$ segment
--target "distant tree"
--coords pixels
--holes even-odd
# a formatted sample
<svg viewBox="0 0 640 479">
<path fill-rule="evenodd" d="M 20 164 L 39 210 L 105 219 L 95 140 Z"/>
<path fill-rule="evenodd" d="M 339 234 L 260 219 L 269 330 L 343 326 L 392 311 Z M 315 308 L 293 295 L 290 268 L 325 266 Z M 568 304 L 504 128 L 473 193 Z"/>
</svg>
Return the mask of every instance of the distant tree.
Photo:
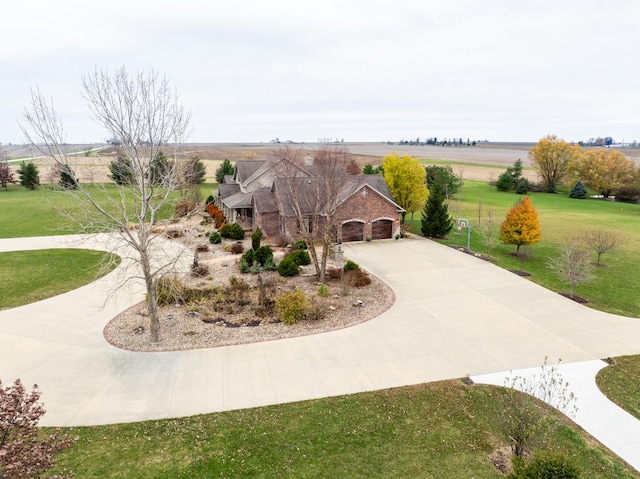
<svg viewBox="0 0 640 479">
<path fill-rule="evenodd" d="M 382 174 L 383 170 L 381 165 L 375 166 L 375 167 L 370 164 L 366 164 L 363 168 L 362 173 L 365 174 Z"/>
<path fill-rule="evenodd" d="M 149 167 L 149 180 L 152 185 L 157 186 L 161 186 L 165 178 L 175 170 L 168 159 L 164 153 L 160 150 L 157 154 L 152 160 Z"/>
<path fill-rule="evenodd" d="M 602 266 L 601 258 L 604 254 L 617 248 L 622 244 L 623 240 L 620 234 L 614 231 L 606 230 L 590 230 L 582 235 L 582 240 L 585 245 L 595 253 L 597 258 L 596 262 L 596 266 Z"/>
<path fill-rule="evenodd" d="M 396 203 L 405 210 L 401 215 L 401 225 L 404 229 L 406 213 L 420 210 L 424 205 L 429 193 L 425 180 L 425 171 L 416 158 L 406 155 L 399 157 L 396 153 L 391 153 L 383 158 L 382 165 L 384 172 L 384 178 Z"/>
<path fill-rule="evenodd" d="M 354 158 L 349 158 L 347 161 L 346 167 L 345 167 L 347 174 L 352 175 L 357 175 L 361 173 L 360 168 Z"/>
<path fill-rule="evenodd" d="M 26 188 L 33 190 L 37 189 L 40 185 L 39 172 L 37 165 L 32 162 L 25 163 L 24 160 L 17 171 L 19 176 L 19 180 L 20 184 Z"/>
<path fill-rule="evenodd" d="M 587 281 L 593 278 L 593 266 L 590 261 L 588 251 L 584 248 L 574 239 L 561 247 L 559 256 L 556 258 L 551 258 L 547 263 L 550 269 L 556 272 L 561 279 L 570 285 L 570 295 L 573 299 L 576 285 L 582 282 Z"/>
<path fill-rule="evenodd" d="M 561 184 L 566 175 L 571 163 L 580 156 L 582 151 L 579 145 L 572 145 L 558 138 L 554 135 L 549 135 L 539 141 L 536 146 L 530 149 L 529 156 L 533 164 L 538 167 L 540 176 L 544 187 L 550 192 L 555 192 L 557 186 Z"/>
<path fill-rule="evenodd" d="M 216 170 L 215 176 L 217 184 L 223 183 L 225 175 L 234 175 L 234 167 L 228 159 L 225 159 L 222 163 Z"/>
<path fill-rule="evenodd" d="M 110 175 L 108 177 L 118 185 L 120 186 L 133 184 L 135 176 L 131 160 L 126 155 L 118 155 L 117 160 L 112 160 L 109 164 Z"/>
<path fill-rule="evenodd" d="M 428 198 L 422 211 L 421 226 L 421 231 L 424 236 L 437 237 L 444 237 L 450 232 L 453 227 L 453 221 L 449 213 L 443 190 L 442 178 L 441 177 L 432 182 Z"/>
<path fill-rule="evenodd" d="M 529 182 L 527 178 L 523 177 L 520 177 L 516 182 L 515 186 L 515 190 L 516 194 L 527 194 L 529 190 Z"/>
<path fill-rule="evenodd" d="M 512 189 L 514 185 L 514 181 L 512 175 L 507 171 L 505 171 L 501 174 L 500 174 L 496 182 L 496 187 L 498 191 L 508 191 Z"/>
<path fill-rule="evenodd" d="M 193 158 L 185 162 L 184 168 L 184 178 L 185 182 L 189 185 L 196 185 L 205 183 L 206 175 L 206 168 L 203 162 L 198 158 Z"/>
<path fill-rule="evenodd" d="M 574 159 L 571 165 L 571 170 L 576 177 L 605 197 L 613 195 L 619 187 L 632 183 L 635 179 L 634 162 L 619 151 L 606 148 L 600 148 L 585 152 L 584 154 Z"/>
<path fill-rule="evenodd" d="M 15 178 L 13 173 L 10 168 L 8 161 L 5 159 L 0 159 L 0 186 L 6 189 L 7 191 L 8 187 L 9 182 L 10 183 L 14 184 L 18 182 Z"/>
<path fill-rule="evenodd" d="M 521 159 L 517 159 L 512 166 L 508 167 L 498 178 L 496 184 L 496 188 L 500 191 L 508 191 L 513 189 L 517 189 L 519 183 L 521 186 L 520 191 L 524 189 L 528 190 L 528 181 L 525 183 L 520 180 L 524 179 L 522 176 L 522 163 Z"/>
<path fill-rule="evenodd" d="M 58 184 L 60 188 L 67 190 L 76 189 L 78 186 L 78 180 L 74 173 L 67 164 L 66 166 L 59 167 L 59 179 Z"/>
<path fill-rule="evenodd" d="M 575 185 L 571 188 L 569 196 L 570 198 L 581 199 L 585 199 L 587 196 L 587 190 L 582 181 L 578 180 Z"/>
<path fill-rule="evenodd" d="M 443 190 L 445 198 L 448 199 L 458 193 L 462 187 L 463 182 L 460 176 L 456 175 L 450 165 L 443 166 L 430 165 L 425 166 L 426 178 L 426 185 L 431 192 L 432 186 L 435 182 L 439 182 Z"/>
<path fill-rule="evenodd" d="M 494 240 L 496 235 L 497 225 L 497 221 L 492 208 L 488 207 L 486 217 L 484 223 L 479 223 L 478 229 L 481 235 L 485 242 L 487 249 L 487 255 L 490 256 L 494 244 Z"/>
<path fill-rule="evenodd" d="M 41 393 L 36 384 L 29 394 L 18 378 L 11 386 L 3 387 L 0 381 L 0 476 L 4 478 L 25 478 L 37 477 L 54 467 L 55 463 L 53 458 L 54 454 L 70 446 L 75 440 L 63 435 L 57 430 L 47 436 L 41 434 L 36 425 L 46 412 L 40 400 Z M 65 477 L 59 475 L 55 477 Z"/>
<path fill-rule="evenodd" d="M 517 205 L 510 209 L 501 225 L 500 232 L 500 240 L 506 244 L 516 245 L 517 249 L 515 253 L 519 255 L 520 247 L 537 243 L 541 240 L 541 234 L 537 211 L 536 210 L 528 197 L 524 197 Z"/>
</svg>

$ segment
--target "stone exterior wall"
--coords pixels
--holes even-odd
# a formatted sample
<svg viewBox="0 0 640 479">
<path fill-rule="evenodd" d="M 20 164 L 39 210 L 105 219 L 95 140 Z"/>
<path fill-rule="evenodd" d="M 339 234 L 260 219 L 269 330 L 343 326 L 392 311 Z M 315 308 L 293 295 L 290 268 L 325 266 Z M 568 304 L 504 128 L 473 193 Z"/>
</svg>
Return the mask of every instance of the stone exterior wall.
<svg viewBox="0 0 640 479">
<path fill-rule="evenodd" d="M 263 213 L 255 212 L 254 221 L 254 226 L 260 228 L 266 236 L 278 236 L 281 234 L 280 227 L 280 217 L 278 212 L 267 212 Z"/>
<path fill-rule="evenodd" d="M 346 200 L 339 208 L 336 215 L 337 222 L 341 224 L 350 221 L 364 221 L 364 239 L 371 236 L 372 232 L 372 222 L 382 218 L 392 219 L 394 222 L 394 230 L 399 225 L 398 214 L 394 205 L 377 193 L 368 187 L 365 187 Z M 341 228 L 338 228 L 338 236 L 341 240 Z"/>
</svg>

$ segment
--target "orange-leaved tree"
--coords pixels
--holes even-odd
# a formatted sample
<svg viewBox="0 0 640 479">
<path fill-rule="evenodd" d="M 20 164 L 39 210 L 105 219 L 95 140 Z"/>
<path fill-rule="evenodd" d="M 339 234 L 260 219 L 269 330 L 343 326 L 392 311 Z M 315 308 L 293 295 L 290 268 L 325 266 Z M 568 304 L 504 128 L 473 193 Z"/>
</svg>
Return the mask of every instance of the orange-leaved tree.
<svg viewBox="0 0 640 479">
<path fill-rule="evenodd" d="M 500 239 L 503 243 L 517 246 L 516 254 L 519 254 L 520 246 L 535 244 L 541 240 L 541 232 L 537 212 L 532 203 L 528 197 L 524 197 L 517 205 L 510 209 L 501 225 L 500 232 Z"/>
</svg>

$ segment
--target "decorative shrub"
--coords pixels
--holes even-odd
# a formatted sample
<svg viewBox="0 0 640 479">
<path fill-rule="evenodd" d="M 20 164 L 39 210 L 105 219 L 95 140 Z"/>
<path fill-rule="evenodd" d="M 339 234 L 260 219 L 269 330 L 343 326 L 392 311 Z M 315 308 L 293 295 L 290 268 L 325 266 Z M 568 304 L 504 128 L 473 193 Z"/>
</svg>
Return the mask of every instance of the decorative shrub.
<svg viewBox="0 0 640 479">
<path fill-rule="evenodd" d="M 500 191 L 509 191 L 513 186 L 514 180 L 512 174 L 508 171 L 504 171 L 498 178 L 496 182 L 496 188 Z"/>
<path fill-rule="evenodd" d="M 264 267 L 266 263 L 270 258 L 273 263 L 273 252 L 270 246 L 264 245 L 258 248 L 255 252 L 254 258 L 260 265 L 260 266 Z"/>
<path fill-rule="evenodd" d="M 196 261 L 195 260 L 191 268 L 191 273 L 193 276 L 200 277 L 205 277 L 209 275 L 210 273 L 208 266 L 201 264 L 200 264 Z"/>
<path fill-rule="evenodd" d="M 564 453 L 549 450 L 535 453 L 534 457 L 526 464 L 522 458 L 516 456 L 513 460 L 514 472 L 508 475 L 508 479 L 539 479 L 543 478 L 566 479 L 578 479 L 580 476 L 579 470 L 573 460 Z"/>
<path fill-rule="evenodd" d="M 310 257 L 307 251 L 302 249 L 299 249 L 288 254 L 287 256 L 292 258 L 295 263 L 300 266 L 309 265 L 311 261 Z"/>
<path fill-rule="evenodd" d="M 318 287 L 318 293 L 321 297 L 325 297 L 328 296 L 329 292 L 329 290 L 325 283 L 320 283 Z"/>
<path fill-rule="evenodd" d="M 252 232 L 251 237 L 252 248 L 253 250 L 257 250 L 260 248 L 262 236 L 263 236 L 261 229 L 258 227 Z"/>
<path fill-rule="evenodd" d="M 158 306 L 165 306 L 171 304 L 180 303 L 184 302 L 185 292 L 185 288 L 182 282 L 177 278 L 170 276 L 166 276 L 159 279 L 156 285 L 156 299 Z"/>
<path fill-rule="evenodd" d="M 640 197 L 640 185 L 628 184 L 620 186 L 616 189 L 615 194 L 616 200 L 623 201 L 637 201 Z"/>
<path fill-rule="evenodd" d="M 571 198 L 580 199 L 585 199 L 587 195 L 587 190 L 583 183 L 579 180 L 575 184 L 570 191 L 569 197 Z"/>
<path fill-rule="evenodd" d="M 296 242 L 292 245 L 292 249 L 297 250 L 304 250 L 308 249 L 308 245 L 307 244 L 304 240 L 301 240 Z"/>
<path fill-rule="evenodd" d="M 371 279 L 367 273 L 359 269 L 355 270 L 350 270 L 345 273 L 344 281 L 350 286 L 359 288 L 371 284 Z"/>
<path fill-rule="evenodd" d="M 341 278 L 344 271 L 340 268 L 330 267 L 326 269 L 326 276 L 327 276 L 331 279 L 332 279 L 336 280 Z"/>
<path fill-rule="evenodd" d="M 235 242 L 237 243 L 233 243 L 230 248 L 231 253 L 235 254 L 239 254 L 243 253 L 244 249 L 244 247 L 242 243 L 240 242 Z"/>
<path fill-rule="evenodd" d="M 214 204 L 215 200 L 213 196 L 211 195 L 209 195 L 206 200 L 205 202 L 205 206 L 207 206 L 211 204 Z"/>
<path fill-rule="evenodd" d="M 275 301 L 275 305 L 280 321 L 286 324 L 293 324 L 304 318 L 305 309 L 307 306 L 307 298 L 297 287 L 294 291 L 286 292 L 279 296 Z"/>
<path fill-rule="evenodd" d="M 218 244 L 222 242 L 222 237 L 219 232 L 214 232 L 209 235 L 209 239 L 210 243 L 214 244 Z"/>
<path fill-rule="evenodd" d="M 358 264 L 348 259 L 343 267 L 343 269 L 345 273 L 350 271 L 359 270 L 360 268 Z"/>
<path fill-rule="evenodd" d="M 252 248 L 243 254 L 241 261 L 245 261 L 246 262 L 248 266 L 252 266 L 254 262 L 255 256 L 255 252 Z"/>
<path fill-rule="evenodd" d="M 236 240 L 242 240 L 244 237 L 244 230 L 240 224 L 236 223 L 230 224 L 232 225 L 226 224 L 221 227 L 219 231 L 222 237 L 231 239 Z"/>
<path fill-rule="evenodd" d="M 240 261 L 239 268 L 240 272 L 242 273 L 246 273 L 250 272 L 251 266 L 247 261 L 243 254 L 243 256 Z"/>
<path fill-rule="evenodd" d="M 230 238 L 231 236 L 231 225 L 229 224 L 225 224 L 219 229 L 219 233 L 222 237 L 223 238 Z"/>
<path fill-rule="evenodd" d="M 283 277 L 287 277 L 294 276 L 299 274 L 299 267 L 291 257 L 287 255 L 282 259 L 277 268 L 278 273 Z"/>
<path fill-rule="evenodd" d="M 304 311 L 304 319 L 309 320 L 318 321 L 324 319 L 326 316 L 327 309 L 321 302 L 315 299 L 311 299 L 308 303 Z"/>
<path fill-rule="evenodd" d="M 198 253 L 202 253 L 210 251 L 209 250 L 209 246 L 205 244 L 199 244 L 201 245 L 197 245 L 195 250 L 197 254 Z"/>
<path fill-rule="evenodd" d="M 193 202 L 183 198 L 177 202 L 174 208 L 176 218 L 177 217 L 183 217 L 194 211 L 196 206 Z"/>
<path fill-rule="evenodd" d="M 184 236 L 184 232 L 182 230 L 176 229 L 170 229 L 165 231 L 165 236 L 170 239 L 173 239 L 178 238 Z"/>
<path fill-rule="evenodd" d="M 267 258 L 263 266 L 264 270 L 273 271 L 275 271 L 277 268 L 275 263 L 273 257 L 269 257 L 271 258 Z"/>
</svg>

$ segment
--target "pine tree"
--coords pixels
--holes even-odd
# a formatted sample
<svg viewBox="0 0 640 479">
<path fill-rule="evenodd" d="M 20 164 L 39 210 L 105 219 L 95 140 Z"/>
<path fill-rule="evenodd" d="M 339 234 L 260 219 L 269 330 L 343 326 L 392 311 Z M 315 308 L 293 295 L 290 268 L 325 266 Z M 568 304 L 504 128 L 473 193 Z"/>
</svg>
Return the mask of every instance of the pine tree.
<svg viewBox="0 0 640 479">
<path fill-rule="evenodd" d="M 582 181 L 578 180 L 574 186 L 572 188 L 569 195 L 571 199 L 572 198 L 581 199 L 585 199 L 587 195 L 587 191 L 586 188 L 582 182 Z"/>
<path fill-rule="evenodd" d="M 111 173 L 108 177 L 118 185 L 128 185 L 133 183 L 134 175 L 132 163 L 128 157 L 121 155 L 115 160 L 110 162 L 109 167 Z"/>
<path fill-rule="evenodd" d="M 206 177 L 206 167 L 199 158 L 193 158 L 187 162 L 185 170 L 185 182 L 190 185 L 204 184 Z"/>
<path fill-rule="evenodd" d="M 445 197 L 441 181 L 434 181 L 429 196 L 422 210 L 421 229 L 422 234 L 426 236 L 439 237 L 443 237 L 447 235 L 453 227 L 453 221 L 448 211 L 448 206 L 445 201 Z"/>
<path fill-rule="evenodd" d="M 38 188 L 40 184 L 38 167 L 32 162 L 26 163 L 22 162 L 20 167 L 17 171 L 19 177 L 19 181 L 21 185 L 29 189 L 34 190 Z"/>
<path fill-rule="evenodd" d="M 535 244 L 541 240 L 541 234 L 537 211 L 536 210 L 528 197 L 524 197 L 521 201 L 508 212 L 504 221 L 502 222 L 500 230 L 500 239 L 503 243 L 517 246 L 516 254 L 519 254 L 520 246 Z"/>
<path fill-rule="evenodd" d="M 60 178 L 58 184 L 60 188 L 69 190 L 78 188 L 78 181 L 73 171 L 68 167 L 61 167 L 59 171 Z"/>
<path fill-rule="evenodd" d="M 234 172 L 234 167 L 228 159 L 225 159 L 218 169 L 217 169 L 215 174 L 217 183 L 223 183 L 225 175 L 232 175 Z"/>
</svg>

